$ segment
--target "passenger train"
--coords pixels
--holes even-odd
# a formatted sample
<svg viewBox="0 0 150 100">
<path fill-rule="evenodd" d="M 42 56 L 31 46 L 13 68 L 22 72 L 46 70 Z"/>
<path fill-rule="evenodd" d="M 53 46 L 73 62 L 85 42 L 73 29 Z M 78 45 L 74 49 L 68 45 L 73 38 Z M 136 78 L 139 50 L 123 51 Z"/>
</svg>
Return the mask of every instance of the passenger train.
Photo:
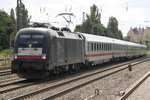
<svg viewBox="0 0 150 100">
<path fill-rule="evenodd" d="M 36 78 L 41 78 L 46 77 L 53 74 L 59 74 L 59 73 L 71 71 L 78 70 L 83 66 L 91 66 L 102 63 L 111 61 L 116 60 L 131 58 L 145 56 L 147 47 L 144 45 L 139 44 L 125 41 L 107 37 L 94 35 L 83 33 L 75 32 L 71 32 L 68 28 L 64 28 L 60 30 L 56 28 L 52 27 L 48 28 L 49 27 L 45 27 L 41 26 L 43 27 L 34 27 L 21 29 L 17 34 L 15 39 L 14 48 L 14 60 L 12 61 L 11 72 L 13 73 L 17 73 L 18 76 L 21 77 L 29 79 Z"/>
</svg>

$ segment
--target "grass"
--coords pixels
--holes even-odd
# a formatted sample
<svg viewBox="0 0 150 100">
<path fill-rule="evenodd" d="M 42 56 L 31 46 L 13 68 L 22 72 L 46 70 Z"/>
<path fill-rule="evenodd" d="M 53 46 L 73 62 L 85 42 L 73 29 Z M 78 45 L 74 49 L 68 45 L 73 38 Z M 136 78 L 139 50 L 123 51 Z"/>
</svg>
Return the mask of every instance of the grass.
<svg viewBox="0 0 150 100">
<path fill-rule="evenodd" d="M 5 62 L 1 64 L 0 65 L 1 66 L 11 66 L 11 62 Z"/>
<path fill-rule="evenodd" d="M 0 52 L 0 59 L 4 59 L 5 57 L 9 57 L 8 58 L 13 56 L 13 52 L 12 54 L 13 50 L 14 49 L 7 49 Z M 11 61 L 5 61 L 0 63 L 0 67 L 9 66 L 11 66 Z"/>
<path fill-rule="evenodd" d="M 150 54 L 150 50 L 146 52 L 148 53 L 146 54 Z"/>
</svg>

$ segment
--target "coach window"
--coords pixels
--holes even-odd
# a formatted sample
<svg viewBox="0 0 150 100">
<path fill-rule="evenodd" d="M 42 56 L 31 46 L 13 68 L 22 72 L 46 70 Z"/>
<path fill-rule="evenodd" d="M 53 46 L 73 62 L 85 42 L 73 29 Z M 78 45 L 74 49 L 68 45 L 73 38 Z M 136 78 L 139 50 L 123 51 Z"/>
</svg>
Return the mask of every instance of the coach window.
<svg viewBox="0 0 150 100">
<path fill-rule="evenodd" d="M 90 43 L 88 43 L 88 51 L 90 51 Z"/>
<path fill-rule="evenodd" d="M 93 52 L 95 48 L 95 43 L 93 43 Z"/>
<path fill-rule="evenodd" d="M 94 43 L 91 44 L 93 44 L 92 51 L 94 51 Z"/>
<path fill-rule="evenodd" d="M 104 51 L 106 51 L 106 44 L 104 44 Z"/>
<path fill-rule="evenodd" d="M 91 51 L 94 51 L 94 42 L 93 45 L 93 50 Z"/>
<path fill-rule="evenodd" d="M 96 51 L 96 43 L 94 43 L 94 51 Z"/>
<path fill-rule="evenodd" d="M 109 49 L 109 45 L 107 43 L 107 52 Z"/>
<path fill-rule="evenodd" d="M 106 51 L 108 51 L 108 44 L 106 44 Z"/>
<path fill-rule="evenodd" d="M 95 48 L 95 43 L 93 43 L 93 52 Z"/>
<path fill-rule="evenodd" d="M 101 51 L 101 43 L 99 43 L 99 51 Z"/>
<path fill-rule="evenodd" d="M 99 51 L 101 51 L 101 42 L 99 45 Z"/>
<path fill-rule="evenodd" d="M 105 51 L 105 44 L 103 44 L 103 51 Z"/>
<path fill-rule="evenodd" d="M 96 51 L 96 43 L 94 43 L 94 51 Z"/>
<path fill-rule="evenodd" d="M 104 43 L 102 49 L 103 47 L 103 52 L 105 50 L 105 46 Z"/>
<path fill-rule="evenodd" d="M 94 44 L 96 43 L 93 43 L 93 50 L 91 51 L 94 51 L 95 45 Z"/>
<path fill-rule="evenodd" d="M 103 45 L 102 48 L 104 52 L 104 44 L 102 44 Z"/>
<path fill-rule="evenodd" d="M 97 43 L 95 43 L 95 51 L 97 51 Z"/>
<path fill-rule="evenodd" d="M 98 44 L 100 43 L 97 43 L 97 52 L 98 50 Z"/>
<path fill-rule="evenodd" d="M 91 43 L 91 51 L 93 51 L 93 43 Z"/>
<path fill-rule="evenodd" d="M 105 49 L 105 45 L 103 43 L 103 52 Z"/>
<path fill-rule="evenodd" d="M 103 44 L 101 44 L 101 45 L 101 49 L 103 52 L 104 48 Z"/>
<path fill-rule="evenodd" d="M 97 51 L 99 51 L 99 43 L 97 43 Z"/>
<path fill-rule="evenodd" d="M 116 50 L 118 50 L 118 45 L 116 45 Z"/>
<path fill-rule="evenodd" d="M 118 50 L 118 45 L 116 45 L 116 50 Z"/>
<path fill-rule="evenodd" d="M 99 52 L 101 47 L 100 46 L 101 46 L 99 42 L 99 50 Z"/>
<path fill-rule="evenodd" d="M 98 50 L 98 44 L 100 43 L 97 43 L 97 52 Z"/>
</svg>

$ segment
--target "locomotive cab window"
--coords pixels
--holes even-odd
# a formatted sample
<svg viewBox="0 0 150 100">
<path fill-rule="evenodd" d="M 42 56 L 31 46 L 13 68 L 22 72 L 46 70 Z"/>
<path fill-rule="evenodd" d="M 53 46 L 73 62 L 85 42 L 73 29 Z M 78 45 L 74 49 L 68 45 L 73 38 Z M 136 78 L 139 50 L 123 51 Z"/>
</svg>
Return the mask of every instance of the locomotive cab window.
<svg viewBox="0 0 150 100">
<path fill-rule="evenodd" d="M 43 45 L 42 46 L 44 39 L 44 35 L 42 34 L 21 34 L 18 39 L 19 39 L 18 42 L 20 47 L 28 47 L 30 43 L 31 44 L 32 44 L 33 47 L 42 47 Z"/>
<path fill-rule="evenodd" d="M 31 37 L 31 35 L 20 35 L 19 42 L 19 43 L 24 44 L 29 42 Z"/>
<path fill-rule="evenodd" d="M 32 40 L 31 40 L 33 44 L 41 44 L 43 41 L 44 35 L 33 35 L 32 38 Z"/>
<path fill-rule="evenodd" d="M 43 41 L 44 35 L 31 35 L 33 36 L 29 35 L 20 35 L 19 39 L 19 43 L 24 44 L 31 42 L 31 43 L 36 44 L 41 44 Z"/>
</svg>

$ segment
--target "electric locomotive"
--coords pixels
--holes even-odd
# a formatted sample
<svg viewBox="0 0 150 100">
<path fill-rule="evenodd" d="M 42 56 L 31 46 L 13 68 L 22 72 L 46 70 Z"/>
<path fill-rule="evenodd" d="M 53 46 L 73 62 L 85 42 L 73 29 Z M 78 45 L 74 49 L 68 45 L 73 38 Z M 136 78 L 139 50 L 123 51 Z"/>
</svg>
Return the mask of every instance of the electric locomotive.
<svg viewBox="0 0 150 100">
<path fill-rule="evenodd" d="M 20 30 L 17 34 L 15 40 L 14 55 L 14 59 L 12 62 L 12 73 L 17 73 L 19 77 L 28 78 L 26 79 L 35 78 L 41 78 L 49 76 L 49 74 L 58 74 L 62 72 L 71 70 L 75 70 L 79 68 L 81 63 L 84 63 L 84 39 L 81 34 L 76 33 L 72 33 L 66 28 L 61 28 L 63 29 L 59 30 L 56 28 L 52 27 L 52 28 L 39 27 L 35 27 L 33 28 L 25 28 Z"/>
<path fill-rule="evenodd" d="M 48 61 L 50 53 L 48 52 L 50 49 L 50 45 L 48 44 L 51 44 L 50 39 L 51 38 L 49 32 L 41 28 L 37 29 L 31 28 L 25 28 L 27 29 L 22 29 L 18 32 L 15 40 L 14 55 L 14 60 L 12 62 L 12 73 L 16 73 L 21 77 L 31 77 L 31 78 L 36 76 L 37 77 L 44 77 L 48 74 L 46 70 L 47 70 L 49 64 Z"/>
</svg>

